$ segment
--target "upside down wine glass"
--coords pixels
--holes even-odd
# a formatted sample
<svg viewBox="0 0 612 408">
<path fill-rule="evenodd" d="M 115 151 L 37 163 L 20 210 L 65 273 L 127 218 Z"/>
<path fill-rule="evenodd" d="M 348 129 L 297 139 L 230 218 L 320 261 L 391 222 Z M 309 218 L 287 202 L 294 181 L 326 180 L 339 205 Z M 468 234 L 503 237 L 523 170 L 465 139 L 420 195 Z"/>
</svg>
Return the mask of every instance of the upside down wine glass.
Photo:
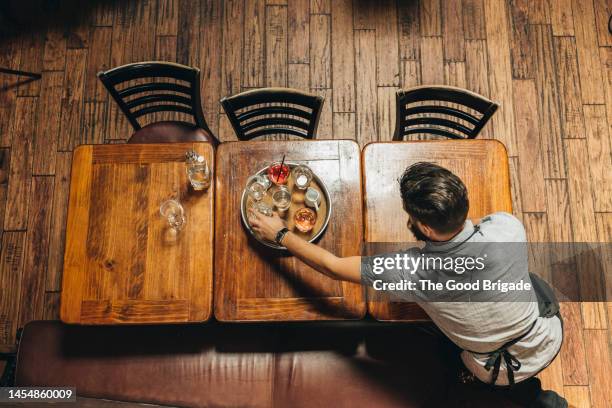
<svg viewBox="0 0 612 408">
<path fill-rule="evenodd" d="M 182 205 L 176 200 L 174 199 L 164 200 L 160 206 L 160 213 L 162 217 L 166 218 L 168 224 L 173 230 L 177 232 L 181 230 L 185 223 L 184 209 Z"/>
</svg>

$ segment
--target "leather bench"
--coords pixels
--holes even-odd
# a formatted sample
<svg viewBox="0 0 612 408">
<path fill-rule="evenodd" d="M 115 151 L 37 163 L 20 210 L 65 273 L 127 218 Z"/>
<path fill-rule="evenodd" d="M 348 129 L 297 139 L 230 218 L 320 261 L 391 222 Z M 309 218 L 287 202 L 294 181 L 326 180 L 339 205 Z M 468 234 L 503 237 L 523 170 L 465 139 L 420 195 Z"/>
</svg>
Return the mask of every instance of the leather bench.
<svg viewBox="0 0 612 408">
<path fill-rule="evenodd" d="M 230 325 L 217 323 L 183 326 L 139 326 L 105 327 L 69 326 L 59 322 L 37 321 L 26 324 L 19 344 L 15 382 L 17 386 L 75 386 L 80 397 L 186 407 L 449 407 L 457 406 L 484 407 L 513 407 L 483 386 L 464 386 L 450 379 L 448 359 L 444 352 L 442 342 L 414 325 L 389 325 L 372 322 L 349 322 L 275 325 L 251 324 Z"/>
</svg>

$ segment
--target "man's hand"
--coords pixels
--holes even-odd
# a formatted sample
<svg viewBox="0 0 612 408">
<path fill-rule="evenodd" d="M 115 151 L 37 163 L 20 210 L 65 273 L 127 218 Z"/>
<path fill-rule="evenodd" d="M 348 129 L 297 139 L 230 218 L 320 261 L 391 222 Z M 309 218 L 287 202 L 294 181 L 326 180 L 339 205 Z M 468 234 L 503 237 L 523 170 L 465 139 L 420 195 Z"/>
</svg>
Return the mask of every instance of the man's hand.
<svg viewBox="0 0 612 408">
<path fill-rule="evenodd" d="M 361 273 L 360 268 L 361 260 L 361 256 L 338 257 L 322 248 L 305 240 L 301 237 L 290 232 L 285 235 L 282 243 L 290 252 L 301 260 L 320 272 L 335 279 L 359 283 L 361 279 Z M 263 215 L 255 211 L 251 211 L 249 219 L 252 229 L 265 239 L 274 242 L 277 234 L 286 224 L 275 211 L 271 217 Z"/>
<path fill-rule="evenodd" d="M 271 242 L 275 242 L 276 236 L 279 231 L 286 226 L 285 222 L 284 222 L 275 211 L 271 217 L 263 215 L 256 211 L 251 211 L 249 220 L 252 227 L 254 231 L 258 233 L 261 237 Z"/>
</svg>

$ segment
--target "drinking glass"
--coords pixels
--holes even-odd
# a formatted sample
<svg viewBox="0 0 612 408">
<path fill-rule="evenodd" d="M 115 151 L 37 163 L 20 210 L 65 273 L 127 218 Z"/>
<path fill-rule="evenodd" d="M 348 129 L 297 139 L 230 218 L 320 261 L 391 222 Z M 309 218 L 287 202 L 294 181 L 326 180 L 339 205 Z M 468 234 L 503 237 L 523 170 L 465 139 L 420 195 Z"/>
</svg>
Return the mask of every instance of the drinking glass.
<svg viewBox="0 0 612 408">
<path fill-rule="evenodd" d="M 266 190 L 270 187 L 272 183 L 268 176 L 266 176 L 268 175 L 258 174 L 252 177 L 255 181 L 256 181 L 263 185 L 265 185 L 264 186 Z"/>
<path fill-rule="evenodd" d="M 272 200 L 274 205 L 280 213 L 286 212 L 289 208 L 291 204 L 291 194 L 288 188 L 284 185 L 277 186 L 272 194 Z"/>
<path fill-rule="evenodd" d="M 268 168 L 268 176 L 271 181 L 275 184 L 280 185 L 286 184 L 289 174 L 290 170 L 288 165 L 284 163 L 281 167 L 281 162 L 276 162 L 271 164 Z"/>
<path fill-rule="evenodd" d="M 204 190 L 209 188 L 211 183 L 211 173 L 206 161 L 203 156 L 198 156 L 193 160 L 187 162 L 187 172 L 188 178 L 193 189 L 197 191 Z"/>
<path fill-rule="evenodd" d="M 182 205 L 176 200 L 174 199 L 164 200 L 160 206 L 160 213 L 162 217 L 166 218 L 169 225 L 172 229 L 178 232 L 182 229 L 185 223 L 184 209 Z"/>
<path fill-rule="evenodd" d="M 293 169 L 292 174 L 295 185 L 299 190 L 303 190 L 307 188 L 310 184 L 313 178 L 313 174 L 311 170 L 308 166 L 302 165 L 298 165 Z"/>
<path fill-rule="evenodd" d="M 272 207 L 264 202 L 255 202 L 251 204 L 250 209 L 253 211 L 259 212 L 260 214 L 268 216 L 272 216 L 273 215 L 273 211 Z"/>
<path fill-rule="evenodd" d="M 267 189 L 265 185 L 261 181 L 254 177 L 249 180 L 247 187 L 247 193 L 254 201 L 258 201 L 262 200 L 265 194 Z"/>
<path fill-rule="evenodd" d="M 294 219 L 295 225 L 298 230 L 302 232 L 308 232 L 312 230 L 316 222 L 317 216 L 313 210 L 309 208 L 300 208 L 294 215 Z"/>
</svg>

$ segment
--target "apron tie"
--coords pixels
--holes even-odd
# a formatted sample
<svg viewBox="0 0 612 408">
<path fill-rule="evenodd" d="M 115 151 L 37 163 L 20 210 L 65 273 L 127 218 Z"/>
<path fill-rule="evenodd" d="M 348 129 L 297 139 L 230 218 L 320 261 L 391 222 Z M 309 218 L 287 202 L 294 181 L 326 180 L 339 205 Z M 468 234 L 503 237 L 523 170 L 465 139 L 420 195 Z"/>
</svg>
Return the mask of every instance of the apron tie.
<svg viewBox="0 0 612 408">
<path fill-rule="evenodd" d="M 494 385 L 498 377 L 502 361 L 503 360 L 506 366 L 506 368 L 509 384 L 511 386 L 515 385 L 514 372 L 518 371 L 521 367 L 520 361 L 512 354 L 508 350 L 508 348 L 517 343 L 529 334 L 535 325 L 537 320 L 532 323 L 532 324 L 528 330 L 518 337 L 506 343 L 501 347 L 495 351 L 484 353 L 465 350 L 474 354 L 487 355 L 488 357 L 484 367 L 488 371 L 492 370 L 492 378 L 490 384 Z"/>
<path fill-rule="evenodd" d="M 503 358 L 506 365 L 509 383 L 511 385 L 515 385 L 514 376 L 514 372 L 519 370 L 521 368 L 521 364 L 519 360 L 514 356 L 505 348 L 502 348 L 497 350 L 490 354 L 488 359 L 485 365 L 485 370 L 490 371 L 492 367 L 493 369 L 491 384 L 495 384 L 498 377 L 501 364 Z"/>
</svg>

